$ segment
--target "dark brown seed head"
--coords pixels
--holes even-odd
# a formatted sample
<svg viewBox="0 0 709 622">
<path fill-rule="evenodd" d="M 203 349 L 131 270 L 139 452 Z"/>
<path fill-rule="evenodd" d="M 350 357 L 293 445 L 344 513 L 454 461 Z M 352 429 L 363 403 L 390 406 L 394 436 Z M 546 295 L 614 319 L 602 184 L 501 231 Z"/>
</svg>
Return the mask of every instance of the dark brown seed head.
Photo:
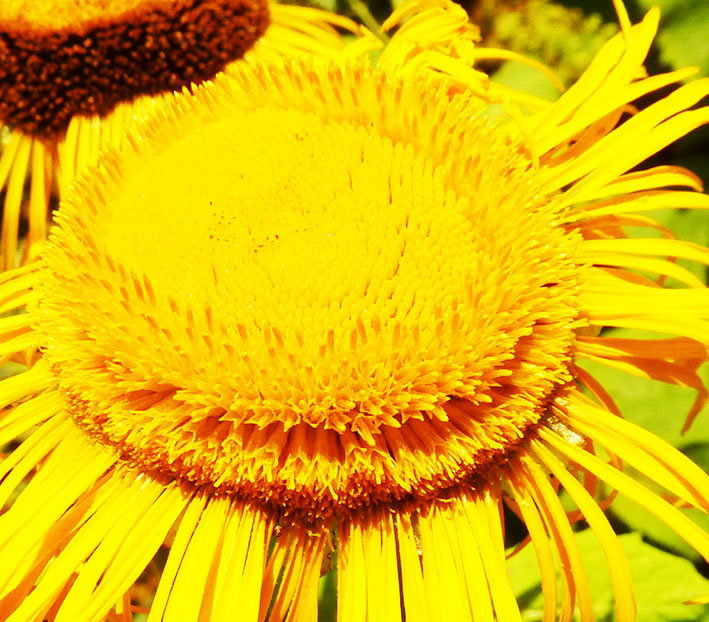
<svg viewBox="0 0 709 622">
<path fill-rule="evenodd" d="M 239 58 L 262 36 L 269 24 L 267 0 L 90 0 L 27 2 L 23 0 L 3 0 L 0 10 L 0 121 L 33 136 L 49 139 L 62 134 L 74 115 L 107 114 L 118 104 L 141 95 L 154 95 L 211 78 L 229 62 Z M 42 12 L 31 8 L 42 4 Z"/>
</svg>

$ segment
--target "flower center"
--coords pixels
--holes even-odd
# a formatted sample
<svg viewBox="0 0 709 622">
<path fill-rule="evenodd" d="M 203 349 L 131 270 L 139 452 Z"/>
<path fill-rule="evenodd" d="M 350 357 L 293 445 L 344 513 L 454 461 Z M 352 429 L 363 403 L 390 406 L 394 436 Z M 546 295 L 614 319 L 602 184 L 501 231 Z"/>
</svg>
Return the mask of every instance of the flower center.
<svg viewBox="0 0 709 622">
<path fill-rule="evenodd" d="M 267 0 L 42 0 L 4 0 L 0 5 L 0 120 L 33 136 L 50 138 L 65 131 L 74 115 L 105 115 L 118 104 L 142 95 L 154 95 L 211 78 L 229 62 L 241 57 L 266 30 L 269 22 Z"/>
<path fill-rule="evenodd" d="M 238 81 L 177 102 L 171 112 L 148 128 L 132 153 L 110 158 L 105 171 L 84 182 L 58 213 L 60 228 L 47 252 L 37 324 L 46 337 L 46 352 L 78 424 L 139 467 L 281 508 L 287 513 L 318 519 L 380 503 L 419 503 L 483 476 L 512 450 L 543 414 L 548 396 L 569 378 L 575 304 L 573 269 L 566 256 L 574 241 L 554 224 L 555 210 L 536 193 L 528 161 L 519 149 L 502 141 L 471 106 L 441 105 L 441 90 L 390 85 L 382 76 L 352 75 L 354 104 L 314 112 L 300 73 L 273 70 L 273 103 L 247 100 L 256 80 L 238 93 Z M 425 104 L 415 124 L 423 134 L 438 131 L 449 142 L 428 148 L 385 110 L 402 97 Z M 304 96 L 299 104 L 284 83 Z"/>
</svg>

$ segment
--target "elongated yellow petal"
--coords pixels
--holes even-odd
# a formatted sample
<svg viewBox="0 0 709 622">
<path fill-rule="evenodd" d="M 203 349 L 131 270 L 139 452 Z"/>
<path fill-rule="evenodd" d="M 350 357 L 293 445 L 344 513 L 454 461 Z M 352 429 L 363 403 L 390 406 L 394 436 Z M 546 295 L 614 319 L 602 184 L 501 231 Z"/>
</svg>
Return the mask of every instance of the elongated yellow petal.
<svg viewBox="0 0 709 622">
<path fill-rule="evenodd" d="M 596 502 L 573 476 L 569 474 L 564 465 L 540 443 L 534 443 L 531 448 L 536 453 L 564 487 L 577 505 L 588 522 L 589 526 L 598 537 L 609 567 L 615 600 L 617 619 L 626 620 L 634 619 L 636 612 L 636 606 L 631 575 L 629 565 L 616 536 L 606 517 Z"/>
<path fill-rule="evenodd" d="M 564 591 L 560 620 L 572 620 L 574 605 L 577 599 L 581 621 L 593 620 L 593 606 L 587 576 L 577 543 L 565 512 L 548 479 L 548 475 L 533 461 L 525 457 L 523 463 L 527 472 L 527 481 L 530 492 L 545 521 L 547 529 L 553 539 L 561 564 L 562 579 Z"/>
<path fill-rule="evenodd" d="M 553 432 L 545 430 L 540 430 L 540 437 L 558 451 L 581 466 L 596 474 L 600 478 L 621 493 L 625 495 L 668 524 L 684 539 L 706 559 L 709 559 L 709 535 L 702 530 L 679 510 L 657 495 L 653 493 L 628 475 L 612 467 L 598 458 L 578 447 L 562 440 Z"/>
<path fill-rule="evenodd" d="M 512 621 L 521 619 L 519 609 L 511 589 L 506 571 L 504 553 L 501 548 L 502 540 L 502 529 L 498 508 L 493 496 L 488 491 L 482 500 L 469 500 L 462 504 L 477 542 L 488 580 L 488 584 L 497 617 L 503 619 Z"/>
<path fill-rule="evenodd" d="M 637 71 L 643 61 L 657 28 L 659 20 L 659 11 L 653 10 L 646 15 L 642 23 L 632 27 L 632 45 L 626 47 L 622 35 L 617 35 L 603 47 L 581 78 L 562 95 L 553 107 L 539 116 L 534 128 L 535 134 L 542 145 L 541 152 L 549 150 L 560 143 L 560 137 L 553 135 L 560 120 L 569 119 L 581 103 L 597 101 L 616 90 L 619 84 L 625 85 Z M 603 114 L 590 116 L 589 125 Z M 615 76 L 613 81 L 609 80 L 611 75 Z"/>
<path fill-rule="evenodd" d="M 18 142 L 17 151 L 10 165 L 9 177 L 4 200 L 2 228 L 0 238 L 0 246 L 2 250 L 0 257 L 0 269 L 7 269 L 16 265 L 16 257 L 18 246 L 18 236 L 20 213 L 23 196 L 24 182 L 29 166 L 33 140 L 27 137 L 23 137 Z"/>
<path fill-rule="evenodd" d="M 3 480 L 0 484 L 0 504 L 4 506 L 23 481 L 57 446 L 61 437 L 70 427 L 62 414 L 52 417 L 55 406 L 41 412 L 41 417 L 47 416 L 49 420 L 36 432 L 0 463 L 0 476 Z"/>
<path fill-rule="evenodd" d="M 557 580 L 552 551 L 542 517 L 526 484 L 519 481 L 519 476 L 513 472 L 510 478 L 511 487 L 525 523 L 529 531 L 531 541 L 535 551 L 540 570 L 544 603 L 543 622 L 552 622 L 556 620 L 557 604 Z"/>
<path fill-rule="evenodd" d="M 209 581 L 207 589 L 215 589 L 211 609 L 203 610 L 204 617 L 214 622 L 227 622 L 232 619 L 235 611 L 239 611 L 245 620 L 258 620 L 268 541 L 272 527 L 270 519 L 257 510 L 234 503 L 222 539 L 220 553 L 218 557 L 219 564 L 214 579 Z"/>
<path fill-rule="evenodd" d="M 165 567 L 164 571 L 148 616 L 148 622 L 159 621 L 163 620 L 174 590 L 178 576 L 194 531 L 199 523 L 200 517 L 208 501 L 204 496 L 195 496 L 188 504 L 177 529 Z M 175 598 L 182 597 L 176 594 Z"/>
<path fill-rule="evenodd" d="M 610 414 L 588 402 L 581 397 L 570 394 L 559 414 L 582 433 L 596 440 L 610 451 L 629 463 L 649 478 L 671 491 L 679 498 L 697 507 L 709 510 L 709 477 L 704 471 L 671 445 L 646 430 L 623 419 Z"/>
</svg>

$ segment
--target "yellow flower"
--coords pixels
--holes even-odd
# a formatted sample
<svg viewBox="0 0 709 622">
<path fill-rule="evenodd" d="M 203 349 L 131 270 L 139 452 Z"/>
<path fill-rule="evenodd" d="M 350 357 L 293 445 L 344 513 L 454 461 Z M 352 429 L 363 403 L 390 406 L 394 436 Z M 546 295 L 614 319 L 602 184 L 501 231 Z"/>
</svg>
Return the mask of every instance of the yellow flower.
<svg viewBox="0 0 709 622">
<path fill-rule="evenodd" d="M 6 141 L 0 161 L 0 190 L 5 189 L 0 270 L 16 266 L 23 207 L 23 188 L 27 174 L 31 177 L 29 204 L 25 214 L 27 231 L 23 259 L 34 258 L 46 236 L 47 210 L 54 185 L 62 197 L 76 175 L 94 161 L 100 148 L 119 145 L 128 126 L 161 105 L 164 94 L 213 77 L 224 68 L 227 72 L 236 60 L 274 59 L 281 55 L 315 54 L 329 56 L 345 45 L 332 26 L 356 30 L 355 24 L 345 18 L 306 7 L 284 6 L 262 0 L 4 0 L 0 5 L 0 128 L 7 127 Z"/>
<path fill-rule="evenodd" d="M 522 619 L 506 573 L 501 509 L 507 504 L 525 521 L 540 565 L 546 620 L 593 619 L 591 593 L 571 523 L 581 515 L 599 538 L 613 579 L 618 621 L 634 620 L 635 607 L 628 564 L 593 491 L 600 480 L 660 517 L 709 560 L 709 537 L 677 508 L 678 503 L 709 510 L 709 478 L 697 465 L 650 433 L 620 418 L 599 383 L 575 364 L 587 360 L 699 390 L 695 414 L 707 395 L 695 371 L 707 359 L 709 291 L 673 257 L 709 263 L 708 249 L 673 239 L 626 239 L 624 226 L 658 227 L 640 212 L 658 207 L 709 209 L 695 176 L 677 167 L 636 168 L 643 160 L 709 119 L 707 108 L 692 109 L 709 91 L 709 80 L 692 81 L 641 111 L 630 106 L 638 97 L 690 77 L 691 69 L 646 78 L 641 67 L 658 25 L 656 10 L 609 42 L 577 83 L 550 105 L 491 86 L 469 66 L 475 55 L 458 7 L 430 1 L 402 6 L 386 27 L 409 17 L 372 68 L 367 53 L 377 45 L 372 37 L 356 41 L 344 60 L 305 59 L 236 65 L 230 74 L 168 101 L 152 120 L 132 132 L 125 149 L 106 153 L 61 205 L 54 233 L 39 262 L 8 272 L 0 279 L 0 351 L 6 358 L 26 358 L 27 370 L 0 382 L 0 442 L 24 439 L 0 465 L 0 506 L 16 495 L 0 518 L 0 608 L 8 622 L 131 620 L 130 588 L 166 539 L 171 547 L 148 616 L 148 621 L 315 621 L 320 569 L 336 547 L 339 622 L 513 621 Z M 599 332 L 608 325 L 655 331 L 657 339 L 621 339 Z M 651 490 L 623 470 L 625 464 L 640 470 L 662 490 Z M 579 509 L 567 515 L 557 494 L 562 486 Z M 507 113 L 492 122 L 490 101 L 500 101 Z M 661 278 L 672 277 L 685 286 L 667 290 Z"/>
</svg>

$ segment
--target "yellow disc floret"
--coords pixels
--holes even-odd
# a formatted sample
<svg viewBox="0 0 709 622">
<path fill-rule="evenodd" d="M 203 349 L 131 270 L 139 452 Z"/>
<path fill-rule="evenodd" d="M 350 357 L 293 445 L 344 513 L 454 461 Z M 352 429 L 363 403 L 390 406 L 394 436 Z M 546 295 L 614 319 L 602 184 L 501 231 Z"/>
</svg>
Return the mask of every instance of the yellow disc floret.
<svg viewBox="0 0 709 622">
<path fill-rule="evenodd" d="M 45 257 L 41 303 L 34 312 L 46 342 L 46 353 L 80 427 L 142 468 L 315 519 L 380 503 L 418 503 L 478 479 L 480 470 L 500 461 L 540 419 L 557 386 L 568 382 L 576 313 L 574 269 L 567 257 L 577 240 L 555 225 L 556 209 L 535 190 L 536 173 L 525 150 L 492 130 L 474 98 L 450 97 L 433 81 L 417 86 L 389 82 L 384 75 L 362 66 L 345 79 L 337 67 L 305 71 L 294 65 L 278 71 L 250 68 L 198 91 L 195 98 L 177 98 L 169 111 L 134 137 L 124 155 L 109 155 L 102 169 L 83 181 L 58 213 L 59 228 Z"/>
</svg>

